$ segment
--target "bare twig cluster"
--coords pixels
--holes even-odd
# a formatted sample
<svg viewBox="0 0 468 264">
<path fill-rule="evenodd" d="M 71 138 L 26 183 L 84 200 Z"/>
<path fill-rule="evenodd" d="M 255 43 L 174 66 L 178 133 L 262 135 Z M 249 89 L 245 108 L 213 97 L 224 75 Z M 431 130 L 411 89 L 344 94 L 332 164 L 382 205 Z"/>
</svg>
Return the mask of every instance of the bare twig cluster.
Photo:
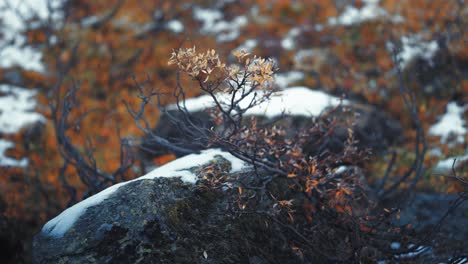
<svg viewBox="0 0 468 264">
<path fill-rule="evenodd" d="M 366 182 L 356 165 L 365 159 L 368 153 L 357 149 L 353 131 L 349 129 L 347 139 L 342 150 L 337 153 L 321 147 L 336 127 L 337 120 L 326 114 L 318 118 L 306 129 L 291 132 L 273 122 L 262 124 L 255 118 L 245 118 L 247 111 L 270 98 L 274 90 L 271 77 L 274 67 L 268 59 L 252 57 L 242 51 L 234 54 L 240 66 L 225 66 L 213 50 L 198 54 L 194 48 L 174 51 L 169 63 L 178 65 L 177 85 L 172 94 L 176 101 L 175 105 L 180 115 L 175 116 L 162 106 L 160 97 L 168 95 L 155 90 L 146 91 L 145 84 L 135 81 L 140 93 L 141 104 L 138 110 L 134 110 L 127 104 L 129 111 L 135 119 L 139 127 L 149 134 L 154 141 L 178 154 L 195 152 L 168 141 L 153 133 L 143 114 L 146 105 L 152 104 L 169 117 L 172 123 L 187 136 L 188 142 L 196 142 L 203 148 L 215 147 L 222 148 L 238 158 L 252 165 L 252 171 L 238 174 L 234 179 L 225 179 L 222 185 L 218 179 L 209 181 L 209 185 L 230 189 L 233 198 L 231 212 L 238 216 L 253 214 L 264 215 L 280 231 L 285 243 L 295 244 L 294 250 L 301 252 L 302 257 L 307 258 L 310 253 L 335 261 L 354 260 L 373 260 L 389 258 L 409 250 L 391 250 L 389 244 L 393 241 L 400 241 L 406 230 L 390 224 L 389 219 L 396 214 L 396 210 L 388 210 L 384 213 L 375 213 L 376 201 L 371 198 Z M 213 102 L 209 111 L 217 126 L 209 128 L 200 126 L 185 103 L 186 92 L 180 81 L 180 73 L 190 76 L 201 91 L 210 96 Z M 321 150 L 311 157 L 303 150 L 305 142 Z M 414 98 L 405 90 L 408 107 L 414 104 Z M 329 246 L 322 241 L 332 241 Z M 342 245 L 338 251 L 336 244 Z M 316 141 L 310 142 L 312 136 Z"/>
<path fill-rule="evenodd" d="M 73 144 L 66 132 L 72 129 L 79 129 L 80 123 L 92 110 L 86 111 L 71 121 L 71 114 L 73 109 L 77 108 L 77 100 L 76 95 L 79 88 L 79 84 L 75 83 L 73 87 L 68 89 L 63 98 L 58 90 L 56 94 L 56 101 L 50 104 L 52 112 L 52 118 L 55 128 L 58 149 L 61 155 L 64 159 L 64 164 L 60 171 L 60 178 L 64 186 L 71 195 L 71 202 L 77 202 L 76 191 L 67 181 L 65 174 L 68 166 L 73 166 L 76 170 L 83 184 L 88 187 L 83 197 L 87 197 L 99 191 L 112 184 L 114 184 L 124 179 L 124 173 L 133 165 L 135 158 L 129 139 L 119 137 L 120 139 L 120 167 L 110 174 L 105 173 L 99 170 L 94 155 L 94 150 L 91 139 L 88 137 L 84 148 L 86 153 L 82 153 L 78 147 Z"/>
</svg>

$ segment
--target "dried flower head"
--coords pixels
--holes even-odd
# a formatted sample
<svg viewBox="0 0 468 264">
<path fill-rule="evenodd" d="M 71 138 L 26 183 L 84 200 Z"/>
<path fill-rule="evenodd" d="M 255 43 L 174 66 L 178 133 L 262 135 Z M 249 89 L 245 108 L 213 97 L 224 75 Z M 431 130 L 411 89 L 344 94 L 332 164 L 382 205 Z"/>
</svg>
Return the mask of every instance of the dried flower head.
<svg viewBox="0 0 468 264">
<path fill-rule="evenodd" d="M 231 53 L 238 59 L 238 62 L 241 62 L 246 56 L 251 55 L 243 50 L 235 50 Z"/>
<path fill-rule="evenodd" d="M 274 73 L 272 61 L 259 57 L 253 56 L 255 57 L 251 60 L 247 59 L 246 61 L 247 65 L 247 70 L 249 78 L 247 79 L 253 83 L 257 83 L 261 85 L 265 82 L 268 82 L 273 81 L 273 73 Z"/>
<path fill-rule="evenodd" d="M 221 62 L 217 53 L 212 48 L 204 53 L 197 53 L 195 47 L 193 48 L 181 49 L 172 52 L 172 55 L 168 62 L 169 65 L 176 64 L 180 70 L 186 73 L 192 77 L 197 78 L 204 79 L 204 82 L 208 80 L 210 74 L 217 68 L 224 70 L 225 64 Z"/>
<path fill-rule="evenodd" d="M 207 82 L 215 70 L 216 70 L 222 74 L 216 76 L 217 81 L 239 80 L 245 78 L 245 81 L 253 85 L 253 86 L 262 85 L 266 82 L 273 81 L 274 65 L 272 61 L 259 57 L 254 56 L 253 58 L 249 57 L 251 55 L 243 50 L 236 50 L 232 52 L 233 54 L 241 65 L 232 65 L 228 67 L 219 59 L 219 55 L 212 48 L 204 53 L 197 53 L 195 47 L 192 48 L 183 48 L 172 52 L 172 55 L 168 62 L 169 65 L 176 64 L 181 71 L 186 73 L 193 78 Z M 246 83 L 242 81 L 238 83 Z"/>
</svg>

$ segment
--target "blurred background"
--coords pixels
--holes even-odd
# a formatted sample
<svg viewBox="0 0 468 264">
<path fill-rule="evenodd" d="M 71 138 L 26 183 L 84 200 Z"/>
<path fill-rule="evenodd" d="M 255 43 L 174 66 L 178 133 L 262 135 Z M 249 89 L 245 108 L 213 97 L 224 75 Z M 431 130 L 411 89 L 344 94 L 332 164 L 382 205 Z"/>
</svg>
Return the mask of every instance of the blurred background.
<svg viewBox="0 0 468 264">
<path fill-rule="evenodd" d="M 468 57 L 467 32 L 468 6 L 465 0 L 380 0 L 224 1 L 200 0 L 196 1 L 124 0 L 0 0 L 0 244 L 5 255 L 0 258 L 1 263 L 26 263 L 30 261 L 31 240 L 45 222 L 58 214 L 65 208 L 82 199 L 87 190 L 73 165 L 65 163 L 57 147 L 57 137 L 53 122 L 54 112 L 51 108 L 70 86 L 80 83 L 76 106 L 71 113 L 71 120 L 80 120 L 65 133 L 84 157 L 90 143 L 97 169 L 110 174 L 120 166 L 120 138 L 127 138 L 135 150 L 136 162 L 117 181 L 129 180 L 144 174 L 149 166 L 158 166 L 176 158 L 171 153 L 146 156 L 137 149 L 143 135 L 129 114 L 122 100 L 134 106 L 140 104 L 134 80 L 148 81 L 154 88 L 170 92 L 176 84 L 176 69 L 167 63 L 173 49 L 196 46 L 199 51 L 214 49 L 230 64 L 236 60 L 231 54 L 233 50 L 242 49 L 253 54 L 274 59 L 278 63 L 280 76 L 288 82 L 374 106 L 400 122 L 403 129 L 398 141 L 389 147 L 400 158 L 395 170 L 405 171 L 414 159 L 414 143 L 416 135 L 412 118 L 404 108 L 394 61 L 401 65 L 403 81 L 416 96 L 417 110 L 427 137 L 428 152 L 424 162 L 427 169 L 417 188 L 427 192 L 457 193 L 464 190 L 460 183 L 448 177 L 455 157 L 458 161 L 454 166 L 459 176 L 467 176 Z M 370 183 L 375 182 L 383 175 L 390 157 L 386 151 L 364 164 Z M 156 107 L 147 107 L 145 115 L 156 127 L 160 117 Z M 199 93 L 188 80 L 182 79 L 190 97 Z"/>
</svg>

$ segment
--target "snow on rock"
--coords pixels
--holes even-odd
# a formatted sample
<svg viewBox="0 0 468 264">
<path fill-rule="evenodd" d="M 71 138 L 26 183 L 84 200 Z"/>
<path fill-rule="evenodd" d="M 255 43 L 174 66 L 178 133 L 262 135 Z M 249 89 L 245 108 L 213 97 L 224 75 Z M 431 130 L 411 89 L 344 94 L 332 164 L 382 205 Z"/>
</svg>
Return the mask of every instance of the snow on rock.
<svg viewBox="0 0 468 264">
<path fill-rule="evenodd" d="M 28 163 L 28 161 L 25 157 L 20 160 L 15 159 L 8 157 L 5 156 L 5 152 L 10 148 L 14 147 L 14 143 L 4 139 L 0 139 L 0 167 L 27 167 Z"/>
<path fill-rule="evenodd" d="M 360 9 L 350 5 L 346 6 L 342 14 L 337 17 L 333 17 L 329 18 L 328 23 L 333 26 L 336 25 L 341 25 L 348 26 L 361 23 L 370 20 L 374 20 L 381 17 L 386 18 L 390 17 L 391 20 L 396 23 L 403 22 L 404 19 L 398 15 L 391 17 L 389 16 L 388 12 L 381 7 L 379 5 L 380 0 L 363 0 L 363 5 Z"/>
<path fill-rule="evenodd" d="M 419 246 L 412 244 L 411 243 L 408 247 L 409 251 L 410 250 L 412 251 L 407 253 L 396 255 L 395 256 L 396 259 L 403 259 L 412 258 L 425 254 L 429 254 L 433 252 L 433 250 L 431 247 L 423 246 Z"/>
<path fill-rule="evenodd" d="M 468 105 L 461 107 L 456 104 L 456 102 L 449 102 L 447 105 L 447 110 L 445 114 L 441 116 L 438 122 L 429 128 L 429 134 L 441 137 L 441 143 L 446 144 L 451 136 L 455 136 L 455 143 L 464 143 L 464 136 L 467 132 L 467 129 L 465 127 L 465 120 L 463 120 L 461 116 L 463 115 L 464 111 L 468 109 Z"/>
<path fill-rule="evenodd" d="M 26 46 L 26 38 L 23 33 L 26 29 L 37 27 L 41 22 L 45 22 L 50 18 L 54 21 L 58 20 L 61 16 L 60 12 L 56 11 L 51 13 L 52 10 L 57 10 L 63 1 L 61 0 L 27 0 L 23 1 L 11 0 L 2 0 L 0 3 L 0 25 L 2 36 L 0 40 L 0 67 L 7 67 L 19 66 L 25 69 L 40 72 L 44 72 L 44 67 L 41 61 L 42 55 L 39 51 L 30 46 Z M 27 21 L 32 18 L 37 17 L 40 23 L 31 23 Z M 50 3 L 51 11 L 48 5 Z"/>
<path fill-rule="evenodd" d="M 18 132 L 23 128 L 37 122 L 44 122 L 47 120 L 42 115 L 33 111 L 37 103 L 33 96 L 37 95 L 35 90 L 30 90 L 10 85 L 0 84 L 0 93 L 5 94 L 5 96 L 0 96 L 0 133 L 9 134 L 14 134 Z"/>
<path fill-rule="evenodd" d="M 203 151 L 199 154 L 191 154 L 175 160 L 160 167 L 139 178 L 130 181 L 124 182 L 111 186 L 97 194 L 90 197 L 76 204 L 62 212 L 62 213 L 44 225 L 42 232 L 46 235 L 53 237 L 62 237 L 85 212 L 87 208 L 97 205 L 109 197 L 121 187 L 131 182 L 146 179 L 152 179 L 160 177 L 180 177 L 182 181 L 193 184 L 197 181 L 197 177 L 194 173 L 190 171 L 191 168 L 203 165 L 212 160 L 217 156 L 221 156 L 231 163 L 231 169 L 230 173 L 234 173 L 242 170 L 248 167 L 248 164 L 230 154 L 219 149 L 209 149 Z"/>
<path fill-rule="evenodd" d="M 193 15 L 196 20 L 202 22 L 202 26 L 201 31 L 204 34 L 216 35 L 217 42 L 225 42 L 232 41 L 236 39 L 240 36 L 240 29 L 248 24 L 248 20 L 246 16 L 237 16 L 230 22 L 223 20 L 224 16 L 222 12 L 218 10 L 214 9 L 204 9 L 199 7 L 195 7 L 193 11 Z"/>
<path fill-rule="evenodd" d="M 349 103 L 344 99 L 342 103 L 340 98 L 334 97 L 320 91 L 310 90 L 309 88 L 299 86 L 297 87 L 292 87 L 275 93 L 266 101 L 249 109 L 245 114 L 246 115 L 264 116 L 268 118 L 271 118 L 279 116 L 283 114 L 294 116 L 305 116 L 310 117 L 319 115 L 328 107 L 338 106 L 340 103 L 347 104 Z M 187 99 L 185 105 L 190 112 L 198 112 L 214 106 L 214 103 L 212 99 L 209 95 L 204 95 L 199 97 Z M 223 104 L 230 102 L 230 96 L 227 94 L 218 94 L 217 99 Z M 239 104 L 243 109 L 250 103 L 253 98 L 253 94 L 242 100 Z M 174 105 L 168 106 L 168 110 L 176 110 L 178 106 Z M 262 91 L 258 91 L 256 96 L 261 97 L 262 95 Z"/>
</svg>

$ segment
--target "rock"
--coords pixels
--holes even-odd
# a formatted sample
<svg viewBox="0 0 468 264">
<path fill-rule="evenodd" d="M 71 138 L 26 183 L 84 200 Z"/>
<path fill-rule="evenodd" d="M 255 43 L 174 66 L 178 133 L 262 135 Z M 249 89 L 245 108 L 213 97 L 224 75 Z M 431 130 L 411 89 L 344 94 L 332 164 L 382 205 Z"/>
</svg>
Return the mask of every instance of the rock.
<svg viewBox="0 0 468 264">
<path fill-rule="evenodd" d="M 402 207 L 400 215 L 400 219 L 395 222 L 399 225 L 411 224 L 416 231 L 426 234 L 430 234 L 434 227 L 436 227 L 441 219 L 448 211 L 459 196 L 455 194 L 449 194 L 427 193 L 416 192 L 410 195 L 403 205 L 396 203 Z M 441 224 L 439 232 L 445 237 L 449 239 L 458 246 L 462 245 L 462 248 L 468 248 L 468 242 L 466 238 L 468 237 L 468 203 L 466 200 L 460 204 L 460 206 L 450 212 Z M 401 199 L 405 199 L 407 197 L 401 197 Z"/>
<path fill-rule="evenodd" d="M 170 141 L 170 142 L 177 143 L 184 142 L 184 147 L 196 150 L 201 150 L 202 148 L 198 145 L 194 143 L 189 139 L 178 129 L 176 125 L 173 124 L 167 114 L 162 114 L 159 121 L 157 125 L 153 130 L 154 134 Z M 141 146 L 141 151 L 144 157 L 150 157 L 156 155 L 161 155 L 166 154 L 170 151 L 168 149 L 155 143 L 155 142 L 151 140 L 151 136 L 146 135 Z M 193 122 L 203 128 L 210 128 L 216 124 L 214 122 L 210 121 L 209 114 L 205 112 L 198 112 L 192 113 L 192 117 Z M 182 118 L 182 114 L 177 111 L 171 110 L 167 113 L 177 118 Z"/>
<path fill-rule="evenodd" d="M 381 153 L 398 141 L 403 133 L 400 123 L 396 120 L 390 117 L 384 112 L 379 110 L 372 106 L 355 104 L 352 103 L 345 108 L 338 108 L 332 116 L 341 121 L 327 137 L 326 139 L 322 140 L 318 143 L 319 137 L 311 136 L 309 141 L 305 144 L 303 150 L 310 156 L 315 156 L 326 151 L 333 153 L 340 153 L 343 149 L 348 136 L 348 128 L 352 129 L 355 140 L 357 140 L 356 146 L 361 150 L 369 149 L 373 154 L 377 154 Z M 309 127 L 312 123 L 312 119 L 304 117 L 287 117 L 277 123 L 281 126 L 289 128 L 292 132 Z M 351 126 L 347 126 L 345 122 L 353 119 L 355 123 Z"/>
<path fill-rule="evenodd" d="M 349 108 L 349 113 L 355 115 L 355 123 L 352 129 L 356 139 L 358 140 L 358 147 L 363 148 L 368 148 L 375 152 L 381 152 L 385 150 L 390 146 L 396 143 L 400 139 L 403 134 L 403 131 L 399 121 L 392 118 L 383 111 L 369 105 L 352 104 Z M 340 128 L 343 130 L 347 128 Z"/>
<path fill-rule="evenodd" d="M 295 246 L 296 235 L 289 229 L 266 215 L 261 213 L 234 213 L 232 208 L 238 208 L 238 178 L 242 177 L 244 184 L 250 185 L 267 175 L 254 175 L 251 167 L 246 167 L 228 153 L 217 150 L 209 150 L 180 158 L 155 170 L 149 174 L 132 181 L 112 186 L 97 194 L 67 209 L 61 214 L 47 223 L 39 234 L 35 236 L 33 243 L 33 263 L 226 263 L 334 263 L 338 260 L 350 260 L 353 256 L 353 245 L 349 241 L 341 242 L 344 236 L 348 236 L 346 229 L 336 231 L 333 224 L 320 219 L 320 213 L 316 215 L 318 224 L 330 230 L 325 244 L 319 227 L 306 234 L 317 248 L 313 250 L 290 249 Z M 293 210 L 300 210 L 306 197 L 302 192 L 298 192 L 289 187 L 287 178 L 277 177 L 268 185 L 266 192 L 274 198 L 290 197 L 297 202 Z M 294 226 L 301 230 L 309 223 L 302 213 L 296 213 Z M 257 209 L 262 211 L 272 207 L 271 200 L 265 199 L 253 200 Z M 183 181 L 191 178 L 187 175 L 181 178 L 170 177 L 169 169 L 179 174 L 197 174 L 199 181 Z M 339 173 L 360 173 L 351 167 Z M 189 164 L 188 159 L 197 160 L 200 165 L 194 167 Z M 360 199 L 353 199 L 359 207 Z M 224 182 L 220 179 L 233 179 Z M 371 208 L 368 204 L 363 208 Z"/>
<path fill-rule="evenodd" d="M 362 150 L 369 149 L 374 153 L 380 153 L 384 151 L 399 140 L 403 134 L 402 128 L 399 122 L 375 107 L 356 103 L 352 103 L 346 106 L 347 110 L 340 108 L 332 115 L 344 122 L 346 120 L 356 120 L 352 128 L 357 143 L 357 147 Z M 310 140 L 304 147 L 305 152 L 312 156 L 316 155 L 326 150 L 336 153 L 341 152 L 348 136 L 348 127 L 344 125 L 338 125 L 332 134 L 327 137 L 326 144 L 319 146 L 315 145 L 317 138 L 310 137 Z M 177 127 L 171 123 L 167 116 L 163 115 L 154 131 L 156 135 L 168 139 L 172 142 L 184 142 L 184 146 L 197 150 L 201 148 L 195 144 L 190 144 L 190 139 L 183 135 Z M 287 128 L 290 134 L 292 134 L 299 130 L 311 126 L 313 118 L 301 116 L 286 116 L 274 124 Z M 144 157 L 147 159 L 155 155 L 167 154 L 169 150 L 154 143 L 148 138 L 142 144 Z M 215 125 L 206 112 L 194 112 L 191 113 L 202 127 L 207 128 Z M 267 123 L 272 120 L 261 117 L 257 117 Z M 180 113 L 173 111 L 169 113 L 175 116 L 180 116 Z"/>
<path fill-rule="evenodd" d="M 97 205 L 91 206 L 62 234 L 52 232 L 58 227 L 46 225 L 33 241 L 33 263 L 244 263 L 282 263 L 286 261 L 299 263 L 288 247 L 285 247 L 275 229 L 263 218 L 257 215 L 234 218 L 226 211 L 233 198 L 222 189 L 204 188 L 198 185 L 184 183 L 178 178 L 146 178 L 132 181 L 122 185 Z M 236 165 L 218 155 L 210 164 L 218 164 L 216 175 L 225 175 Z M 193 171 L 204 171 L 196 167 Z M 62 217 L 61 225 L 67 219 Z"/>
<path fill-rule="evenodd" d="M 468 60 L 463 56 L 458 56 L 444 45 L 446 45 L 443 41 L 438 43 L 443 47 L 437 51 L 433 58 L 429 60 L 419 57 L 414 58 L 404 69 L 403 76 L 405 79 L 405 83 L 411 84 L 410 88 L 425 97 L 433 97 L 439 100 L 447 99 L 452 100 L 460 100 L 459 103 L 463 103 L 464 95 L 460 80 L 465 79 L 468 74 Z"/>
</svg>

